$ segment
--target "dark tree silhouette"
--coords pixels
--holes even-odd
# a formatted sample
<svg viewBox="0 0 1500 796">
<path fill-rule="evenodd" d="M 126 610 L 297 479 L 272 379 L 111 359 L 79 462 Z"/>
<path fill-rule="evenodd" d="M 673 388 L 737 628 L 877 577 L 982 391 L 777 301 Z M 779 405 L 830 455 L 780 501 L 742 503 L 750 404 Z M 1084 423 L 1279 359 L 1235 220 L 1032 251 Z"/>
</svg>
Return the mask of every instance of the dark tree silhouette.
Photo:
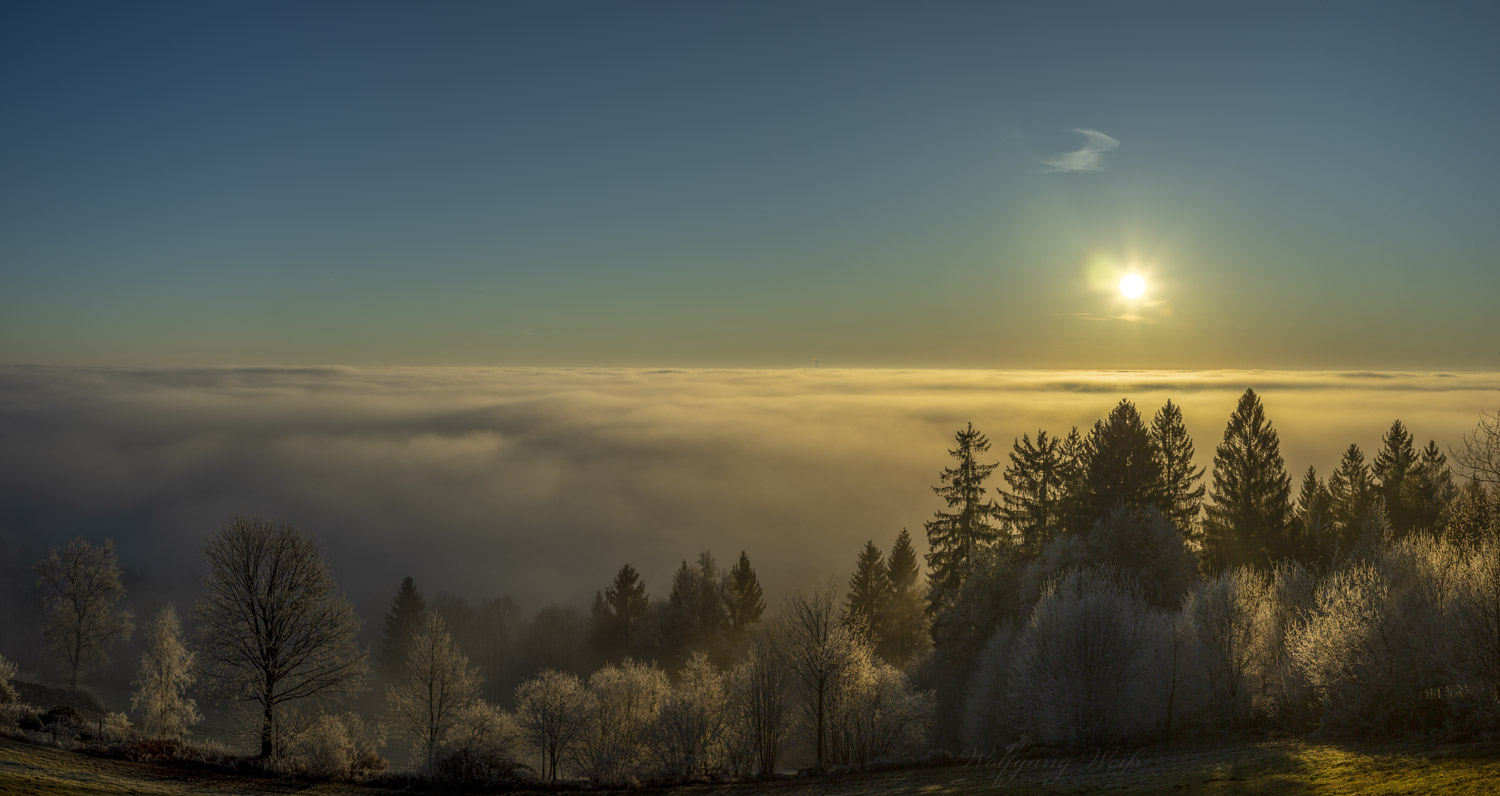
<svg viewBox="0 0 1500 796">
<path fill-rule="evenodd" d="M 1297 534 L 1296 545 L 1299 550 L 1298 558 L 1325 571 L 1331 567 L 1339 550 L 1339 538 L 1333 515 L 1333 500 L 1327 484 L 1318 476 L 1314 467 L 1309 466 L 1302 481 L 1294 517 Z"/>
<path fill-rule="evenodd" d="M 1269 566 L 1270 562 L 1293 555 L 1290 535 L 1290 483 L 1279 448 L 1279 440 L 1255 391 L 1246 389 L 1231 416 L 1214 459 L 1213 488 L 1204 525 L 1204 562 L 1214 571 L 1237 565 Z"/>
<path fill-rule="evenodd" d="M 876 651 L 888 662 L 897 666 L 904 666 L 924 652 L 929 643 L 920 584 L 920 565 L 908 531 L 903 528 L 892 546 L 886 562 L 886 579 L 889 589 L 885 615 L 881 623 L 882 633 Z"/>
<path fill-rule="evenodd" d="M 762 589 L 746 551 L 742 551 L 737 562 L 727 575 L 723 592 L 728 614 L 730 632 L 735 642 L 742 642 L 746 640 L 751 629 L 760 621 L 766 606 Z"/>
<path fill-rule="evenodd" d="M 380 644 L 378 662 L 382 673 L 390 680 L 401 671 L 407 660 L 410 641 L 420 624 L 426 609 L 425 597 L 416 589 L 413 577 L 407 576 L 402 581 L 384 620 Z"/>
<path fill-rule="evenodd" d="M 1195 448 L 1185 426 L 1181 409 L 1169 399 L 1153 418 L 1150 433 L 1161 479 L 1158 509 L 1188 540 L 1200 541 L 1198 522 L 1206 487 L 1202 482 L 1204 469 L 1194 465 Z"/>
<path fill-rule="evenodd" d="M 631 565 L 625 564 L 618 571 L 612 584 L 603 591 L 596 594 L 591 614 L 590 637 L 595 650 L 603 660 L 613 661 L 632 654 L 638 647 L 650 609 L 650 604 L 644 583 Z"/>
<path fill-rule="evenodd" d="M 1002 494 L 1001 516 L 1015 537 L 1022 557 L 1033 557 L 1061 530 L 1064 489 L 1068 472 L 1062 449 L 1062 441 L 1039 429 L 1035 443 L 1026 434 L 1014 441 L 1009 457 L 1010 463 L 1003 472 L 1004 479 L 1011 489 Z"/>
<path fill-rule="evenodd" d="M 940 475 L 940 485 L 933 487 L 934 492 L 943 499 L 949 511 L 939 511 L 925 524 L 929 545 L 927 561 L 931 573 L 929 581 L 928 611 L 934 618 L 934 635 L 943 617 L 955 604 L 966 577 L 970 560 L 978 550 L 995 544 L 1000 532 L 993 523 L 999 519 L 999 511 L 994 503 L 985 499 L 985 482 L 998 465 L 981 463 L 977 457 L 988 452 L 990 444 L 987 438 L 970 424 L 955 434 L 957 447 L 948 451 L 956 461 L 956 466 L 944 469 Z"/>
<path fill-rule="evenodd" d="M 886 564 L 881 550 L 871 540 L 866 542 L 858 557 L 855 569 L 849 580 L 849 592 L 846 598 L 843 613 L 843 620 L 860 633 L 867 643 L 875 644 L 885 631 L 884 624 L 890 589 Z"/>
<path fill-rule="evenodd" d="M 1071 500 L 1070 531 L 1087 533 L 1097 522 L 1121 505 L 1139 516 L 1161 503 L 1161 477 L 1156 453 L 1149 433 L 1135 406 L 1129 400 L 1122 400 L 1105 419 L 1096 423 L 1089 435 L 1080 493 Z"/>
<path fill-rule="evenodd" d="M 1415 510 L 1409 503 L 1409 480 L 1414 477 L 1419 464 L 1412 437 L 1399 419 L 1393 422 L 1390 428 L 1382 438 L 1383 447 L 1374 460 L 1372 469 L 1377 485 L 1377 492 L 1383 500 L 1392 532 L 1400 538 L 1415 529 Z"/>
<path fill-rule="evenodd" d="M 1330 554 L 1336 559 L 1346 556 L 1354 549 L 1362 530 L 1366 525 L 1374 508 L 1376 495 L 1374 484 L 1363 454 L 1358 445 L 1351 444 L 1346 450 L 1338 466 L 1328 480 L 1331 517 L 1334 529 L 1334 544 Z"/>
</svg>

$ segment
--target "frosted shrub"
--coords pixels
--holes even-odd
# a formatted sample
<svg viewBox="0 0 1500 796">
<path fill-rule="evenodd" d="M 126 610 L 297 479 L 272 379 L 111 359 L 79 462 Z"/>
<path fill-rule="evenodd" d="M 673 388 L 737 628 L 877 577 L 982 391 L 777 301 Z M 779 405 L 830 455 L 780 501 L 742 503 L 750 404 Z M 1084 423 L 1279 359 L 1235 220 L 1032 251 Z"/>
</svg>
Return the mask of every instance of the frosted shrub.
<svg viewBox="0 0 1500 796">
<path fill-rule="evenodd" d="M 656 667 L 627 660 L 621 665 L 607 665 L 591 674 L 587 686 L 590 697 L 587 704 L 585 725 L 570 756 L 579 771 L 597 783 L 624 784 L 639 776 L 644 763 L 645 749 L 643 739 L 655 721 L 670 688 L 665 672 Z"/>
<path fill-rule="evenodd" d="M 728 723 L 726 730 L 726 753 L 730 769 L 735 773 L 768 775 L 775 773 L 790 724 L 790 675 L 767 635 L 762 632 L 751 646 L 745 658 L 725 675 Z"/>
<path fill-rule="evenodd" d="M 383 738 L 376 727 L 356 713 L 338 714 L 322 713 L 310 721 L 307 727 L 295 737 L 287 761 L 293 769 L 315 778 L 335 780 L 363 779 L 386 769 L 385 761 L 378 755 L 378 748 L 383 745 Z"/>
<path fill-rule="evenodd" d="M 1451 661 L 1467 715 L 1481 723 L 1482 729 L 1492 732 L 1500 729 L 1500 539 L 1490 537 L 1469 548 L 1457 582 L 1451 608 L 1453 625 Z"/>
<path fill-rule="evenodd" d="M 452 726 L 436 749 L 432 773 L 439 781 L 467 786 L 512 783 L 518 780 L 524 767 L 516 754 L 521 745 L 521 732 L 512 717 L 488 702 L 476 700 L 462 707 L 454 714 Z"/>
<path fill-rule="evenodd" d="M 914 690 L 903 673 L 894 667 L 865 658 L 846 671 L 832 701 L 829 724 L 831 760 L 837 764 L 859 766 L 878 761 L 904 759 L 912 756 L 924 747 L 934 712 L 934 696 L 931 692 Z"/>
<path fill-rule="evenodd" d="M 1143 687 L 1152 658 L 1152 623 L 1150 610 L 1134 585 L 1117 576 L 1095 570 L 1075 570 L 1048 584 L 1020 636 L 1015 666 L 1017 707 L 1024 727 L 1044 743 L 1091 744 L 1143 736 L 1153 731 L 1153 714 L 1146 709 Z"/>
<path fill-rule="evenodd" d="M 1013 671 L 1014 655 L 1018 641 L 1018 632 L 1014 625 L 1005 622 L 994 633 L 981 651 L 971 675 L 963 719 L 960 728 L 960 738 L 963 743 L 975 749 L 991 749 L 1009 744 L 1017 734 L 1014 726 L 1022 720 L 1016 715 Z"/>
<path fill-rule="evenodd" d="M 19 700 L 19 695 L 12 683 L 17 671 L 17 666 L 0 654 L 0 705 L 7 705 L 15 703 Z"/>
<path fill-rule="evenodd" d="M 1197 671 L 1206 686 L 1208 722 L 1226 729 L 1238 729 L 1248 721 L 1259 681 L 1258 658 L 1263 651 L 1258 634 L 1263 621 L 1262 614 L 1270 583 L 1264 574 L 1249 568 L 1236 568 L 1198 583 L 1184 600 L 1184 613 L 1190 623 Z"/>
<path fill-rule="evenodd" d="M 662 775 L 673 780 L 690 778 L 712 773 L 720 769 L 723 762 L 723 717 L 727 706 L 724 688 L 723 677 L 702 652 L 693 654 L 681 673 L 680 681 L 665 698 L 648 738 L 650 747 Z"/>
<path fill-rule="evenodd" d="M 100 725 L 101 736 L 98 740 L 102 743 L 116 743 L 128 740 L 131 733 L 132 725 L 127 715 L 120 712 L 111 712 L 106 714 Z"/>
</svg>

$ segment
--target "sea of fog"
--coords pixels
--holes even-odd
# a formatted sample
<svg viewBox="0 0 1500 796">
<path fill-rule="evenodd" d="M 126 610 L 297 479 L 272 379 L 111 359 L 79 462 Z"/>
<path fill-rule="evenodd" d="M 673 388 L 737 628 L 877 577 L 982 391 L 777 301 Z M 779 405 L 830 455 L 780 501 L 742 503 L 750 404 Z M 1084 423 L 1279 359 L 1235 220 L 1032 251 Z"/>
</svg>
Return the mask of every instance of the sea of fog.
<svg viewBox="0 0 1500 796">
<path fill-rule="evenodd" d="M 709 548 L 724 562 L 747 550 L 773 602 L 795 588 L 847 575 L 860 544 L 871 538 L 884 548 L 903 526 L 916 535 L 938 505 L 932 491 L 955 429 L 970 421 L 992 438 L 991 460 L 1002 460 L 1014 436 L 1088 426 L 1124 397 L 1149 417 L 1168 397 L 1182 406 L 1202 464 L 1208 465 L 1238 395 L 1249 386 L 1261 393 L 1294 480 L 1311 464 L 1325 473 L 1351 441 L 1370 451 L 1395 417 L 1404 421 L 1420 441 L 1456 446 L 1482 410 L 1500 408 L 1500 374 L 1245 371 L 1109 372 L 907 370 L 695 370 L 408 368 L 125 369 L 0 367 L 0 548 L 23 558 L 75 537 L 116 540 L 123 563 L 158 579 L 195 579 L 200 541 L 235 513 L 256 513 L 292 521 L 317 535 L 351 597 L 369 617 L 377 615 L 403 575 L 413 575 L 425 589 L 480 597 L 510 594 L 527 608 L 558 600 L 583 605 L 623 562 L 637 566 L 653 594 L 663 594 L 677 563 Z"/>
</svg>

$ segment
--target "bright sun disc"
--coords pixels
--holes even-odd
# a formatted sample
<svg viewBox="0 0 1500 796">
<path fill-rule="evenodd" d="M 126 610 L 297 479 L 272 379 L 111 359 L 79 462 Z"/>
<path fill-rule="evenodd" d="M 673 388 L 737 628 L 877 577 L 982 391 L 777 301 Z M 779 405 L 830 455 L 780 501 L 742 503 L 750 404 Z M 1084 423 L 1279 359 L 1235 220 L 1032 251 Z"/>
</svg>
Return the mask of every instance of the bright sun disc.
<svg viewBox="0 0 1500 796">
<path fill-rule="evenodd" d="M 1138 298 L 1144 294 L 1146 287 L 1145 281 L 1139 274 L 1128 274 L 1121 279 L 1119 286 L 1120 291 L 1125 297 L 1133 299 Z"/>
</svg>

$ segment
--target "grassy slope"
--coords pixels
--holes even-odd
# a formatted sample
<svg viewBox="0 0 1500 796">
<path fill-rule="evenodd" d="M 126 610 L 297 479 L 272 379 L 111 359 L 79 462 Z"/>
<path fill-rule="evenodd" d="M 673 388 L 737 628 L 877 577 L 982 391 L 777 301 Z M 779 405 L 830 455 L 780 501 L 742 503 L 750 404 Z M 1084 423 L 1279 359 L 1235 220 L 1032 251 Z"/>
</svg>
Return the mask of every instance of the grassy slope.
<svg viewBox="0 0 1500 796">
<path fill-rule="evenodd" d="M 855 775 L 823 779 L 729 786 L 697 786 L 650 793 L 776 796 L 896 793 L 919 793 L 929 796 L 980 793 L 1050 794 L 1099 793 L 1136 794 L 1172 792 L 1281 794 L 1286 793 L 1352 794 L 1500 793 L 1500 745 L 1336 745 L 1278 741 L 1156 748 L 1135 754 L 1127 750 L 1106 758 L 1089 755 L 1068 758 L 998 759 L 974 766 Z M 369 796 L 393 792 L 347 786 L 227 777 L 108 760 L 0 739 L 0 794 L 224 794 L 330 794 Z"/>
</svg>

